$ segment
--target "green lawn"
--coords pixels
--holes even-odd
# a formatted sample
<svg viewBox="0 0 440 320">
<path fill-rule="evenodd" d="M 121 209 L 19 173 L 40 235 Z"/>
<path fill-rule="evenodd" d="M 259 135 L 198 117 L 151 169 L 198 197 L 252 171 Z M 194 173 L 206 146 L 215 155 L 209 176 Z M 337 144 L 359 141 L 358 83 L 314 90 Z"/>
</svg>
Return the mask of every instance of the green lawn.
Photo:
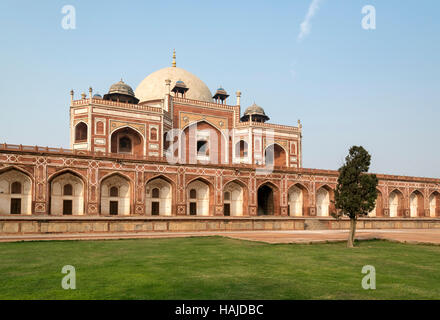
<svg viewBox="0 0 440 320">
<path fill-rule="evenodd" d="M 366 241 L 359 243 L 357 248 L 349 249 L 342 243 L 304 245 L 290 244 L 273 245 L 215 237 L 196 237 L 188 238 L 132 240 L 25 242 L 15 243 L 0 243 L 0 299 L 436 299 L 440 298 L 440 246 L 398 244 L 384 241 Z M 375 266 L 377 274 L 377 290 L 365 290 L 361 288 L 362 268 L 366 264 Z M 77 290 L 62 290 L 61 283 L 63 276 L 61 270 L 64 265 L 75 265 Z"/>
</svg>

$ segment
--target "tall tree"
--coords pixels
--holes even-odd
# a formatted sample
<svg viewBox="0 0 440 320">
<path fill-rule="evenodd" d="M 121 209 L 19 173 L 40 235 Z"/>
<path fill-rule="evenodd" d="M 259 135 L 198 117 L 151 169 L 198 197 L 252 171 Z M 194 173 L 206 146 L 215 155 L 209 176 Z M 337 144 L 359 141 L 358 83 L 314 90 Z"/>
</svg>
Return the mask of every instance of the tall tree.
<svg viewBox="0 0 440 320">
<path fill-rule="evenodd" d="M 378 193 L 376 188 L 378 184 L 378 180 L 376 175 L 367 173 L 369 169 L 371 158 L 370 154 L 361 146 L 352 146 L 349 151 L 348 155 L 345 159 L 345 164 L 339 170 L 338 183 L 335 192 L 335 206 L 336 210 L 335 217 L 348 216 L 350 219 L 350 232 L 347 244 L 348 247 L 353 247 L 356 229 L 356 224 L 358 217 L 367 216 L 374 208 Z"/>
</svg>

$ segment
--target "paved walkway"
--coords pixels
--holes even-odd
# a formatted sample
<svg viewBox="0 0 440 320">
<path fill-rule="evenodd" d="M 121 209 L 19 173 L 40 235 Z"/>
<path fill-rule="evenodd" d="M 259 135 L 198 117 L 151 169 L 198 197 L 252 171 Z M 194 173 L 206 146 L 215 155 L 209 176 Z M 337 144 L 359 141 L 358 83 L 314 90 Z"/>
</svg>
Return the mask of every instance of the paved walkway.
<svg viewBox="0 0 440 320">
<path fill-rule="evenodd" d="M 131 233 L 94 233 L 86 234 L 82 233 L 74 234 L 43 234 L 21 235 L 0 235 L 0 242 L 30 241 L 47 240 L 93 240 L 116 239 L 140 239 L 189 237 L 198 236 L 222 236 L 240 240 L 259 241 L 269 243 L 315 243 L 345 241 L 348 235 L 348 230 L 322 230 L 318 231 L 247 231 L 215 232 L 153 232 Z M 440 229 L 403 229 L 381 230 L 358 230 L 356 234 L 356 239 L 360 240 L 375 239 L 384 239 L 394 241 L 412 243 L 423 243 L 440 244 Z"/>
</svg>

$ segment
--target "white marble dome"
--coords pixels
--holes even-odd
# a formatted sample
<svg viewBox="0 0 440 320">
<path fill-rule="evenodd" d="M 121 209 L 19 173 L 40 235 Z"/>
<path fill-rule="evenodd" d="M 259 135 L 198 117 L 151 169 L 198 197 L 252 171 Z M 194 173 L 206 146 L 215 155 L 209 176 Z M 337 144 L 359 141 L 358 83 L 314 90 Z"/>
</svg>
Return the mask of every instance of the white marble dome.
<svg viewBox="0 0 440 320">
<path fill-rule="evenodd" d="M 186 93 L 186 98 L 191 99 L 212 102 L 212 94 L 206 84 L 193 74 L 181 68 L 175 67 L 167 67 L 152 73 L 145 78 L 138 86 L 135 91 L 135 95 L 141 102 L 160 99 L 163 99 L 168 92 L 165 82 L 167 79 L 171 80 L 171 89 L 174 87 L 177 81 L 183 81 L 189 90 Z"/>
</svg>

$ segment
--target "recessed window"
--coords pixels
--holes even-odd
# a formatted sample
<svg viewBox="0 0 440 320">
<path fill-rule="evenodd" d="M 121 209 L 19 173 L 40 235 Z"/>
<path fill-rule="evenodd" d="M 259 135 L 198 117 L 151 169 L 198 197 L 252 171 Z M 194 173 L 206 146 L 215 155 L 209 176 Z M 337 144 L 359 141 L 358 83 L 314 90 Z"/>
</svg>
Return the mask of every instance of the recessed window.
<svg viewBox="0 0 440 320">
<path fill-rule="evenodd" d="M 22 191 L 22 186 L 20 182 L 13 182 L 11 186 L 11 194 L 20 194 L 22 193 L 21 189 Z"/>
<path fill-rule="evenodd" d="M 131 153 L 132 149 L 132 143 L 130 138 L 126 137 L 121 137 L 119 141 L 119 152 L 126 153 Z"/>
<path fill-rule="evenodd" d="M 208 141 L 199 141 L 201 140 L 197 141 L 197 154 L 202 156 L 206 156 L 209 155 L 208 150 Z"/>
<path fill-rule="evenodd" d="M 73 188 L 71 184 L 66 184 L 65 186 L 64 184 L 64 189 L 63 191 L 65 192 L 63 192 L 65 196 L 72 196 L 73 194 Z"/>
<path fill-rule="evenodd" d="M 117 187 L 111 187 L 110 190 L 110 197 L 118 197 L 119 195 L 119 191 Z"/>
<path fill-rule="evenodd" d="M 191 189 L 190 192 L 190 199 L 196 199 L 197 197 L 197 193 L 195 189 Z"/>
<path fill-rule="evenodd" d="M 157 129 L 153 127 L 153 128 L 150 129 L 150 140 L 157 141 L 158 138 Z"/>
<path fill-rule="evenodd" d="M 230 192 L 225 192 L 224 195 L 224 200 L 228 201 L 229 199 L 230 201 Z"/>
<path fill-rule="evenodd" d="M 101 121 L 100 121 L 96 123 L 96 133 L 101 135 L 104 134 L 104 123 Z"/>
<path fill-rule="evenodd" d="M 152 191 L 152 198 L 159 198 L 159 190 L 158 188 L 154 188 Z"/>
<path fill-rule="evenodd" d="M 85 123 L 81 122 L 77 124 L 75 128 L 75 142 L 87 141 L 87 126 Z"/>
</svg>

